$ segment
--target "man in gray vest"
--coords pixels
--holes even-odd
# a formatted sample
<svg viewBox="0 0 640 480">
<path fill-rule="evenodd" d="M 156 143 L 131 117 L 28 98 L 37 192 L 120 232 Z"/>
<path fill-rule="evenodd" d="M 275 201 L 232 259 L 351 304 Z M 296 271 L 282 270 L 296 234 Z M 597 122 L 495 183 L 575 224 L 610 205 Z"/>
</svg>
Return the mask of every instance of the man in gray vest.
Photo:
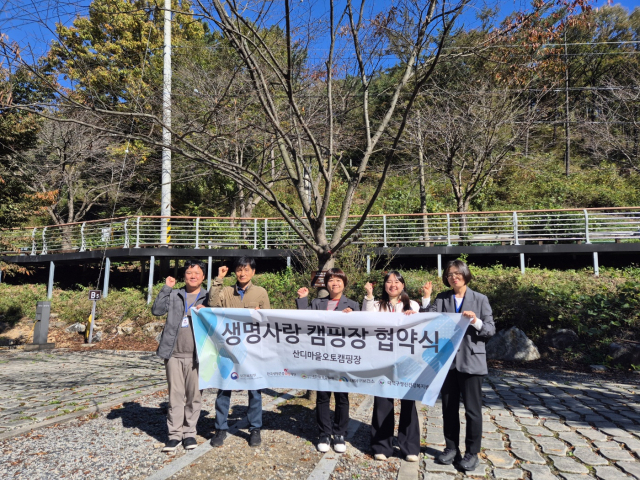
<svg viewBox="0 0 640 480">
<path fill-rule="evenodd" d="M 185 264 L 185 288 L 175 289 L 176 279 L 172 277 L 167 278 L 152 307 L 152 313 L 157 316 L 168 315 L 156 355 L 164 359 L 169 393 L 169 404 L 167 421 L 169 440 L 162 452 L 173 452 L 182 443 L 186 450 L 197 448 L 196 427 L 201 407 L 201 393 L 198 383 L 198 363 L 191 317 L 191 307 L 206 304 L 207 292 L 202 286 L 206 265 L 198 260 L 188 260 Z"/>
</svg>

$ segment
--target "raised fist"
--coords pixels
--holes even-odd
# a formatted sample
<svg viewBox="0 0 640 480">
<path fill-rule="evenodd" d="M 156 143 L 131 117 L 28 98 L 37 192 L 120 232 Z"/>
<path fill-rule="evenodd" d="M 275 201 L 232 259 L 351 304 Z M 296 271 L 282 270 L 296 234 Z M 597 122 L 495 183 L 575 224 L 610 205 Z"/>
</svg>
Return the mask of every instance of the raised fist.
<svg viewBox="0 0 640 480">
<path fill-rule="evenodd" d="M 367 297 L 371 297 L 373 294 L 373 285 L 369 282 L 367 282 L 364 286 L 364 287 L 366 294 Z"/>
<path fill-rule="evenodd" d="M 168 287 L 172 288 L 174 287 L 176 283 L 176 279 L 173 277 L 169 276 L 168 278 L 167 276 L 165 283 Z"/>
<path fill-rule="evenodd" d="M 218 272 L 218 277 L 220 278 L 224 278 L 227 274 L 229 270 L 229 268 L 228 267 L 223 265 L 224 266 L 219 267 Z"/>
<path fill-rule="evenodd" d="M 309 292 L 309 291 L 307 287 L 301 287 L 298 291 L 297 290 L 298 298 L 304 298 L 308 296 Z"/>
<path fill-rule="evenodd" d="M 423 298 L 430 298 L 431 295 L 433 290 L 432 282 L 428 281 L 422 286 Z"/>
</svg>

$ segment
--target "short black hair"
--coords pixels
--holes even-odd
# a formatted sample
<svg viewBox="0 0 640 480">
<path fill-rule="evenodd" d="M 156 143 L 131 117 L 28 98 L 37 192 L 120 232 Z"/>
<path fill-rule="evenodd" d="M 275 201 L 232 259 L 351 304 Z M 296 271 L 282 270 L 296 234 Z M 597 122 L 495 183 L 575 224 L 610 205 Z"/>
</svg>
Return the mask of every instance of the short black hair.
<svg viewBox="0 0 640 480">
<path fill-rule="evenodd" d="M 234 271 L 241 267 L 248 266 L 253 270 L 256 270 L 256 263 L 254 258 L 245 256 L 242 256 L 236 260 L 234 267 Z"/>
<path fill-rule="evenodd" d="M 189 259 L 185 261 L 183 269 L 183 274 L 186 274 L 186 271 L 190 268 L 197 266 L 201 269 L 203 274 L 205 274 L 207 270 L 207 264 L 202 261 L 198 259 Z"/>
<path fill-rule="evenodd" d="M 346 288 L 348 284 L 348 280 L 346 275 L 341 268 L 331 268 L 326 271 L 324 279 L 325 281 L 325 285 L 327 285 L 329 280 L 333 277 L 340 278 L 343 282 L 344 287 Z"/>
<path fill-rule="evenodd" d="M 445 266 L 442 275 L 442 280 L 445 286 L 449 287 L 450 285 L 447 278 L 447 275 L 450 268 L 455 266 L 462 275 L 465 281 L 465 284 L 469 284 L 473 277 L 466 263 L 461 260 L 457 259 L 448 262 Z"/>
</svg>

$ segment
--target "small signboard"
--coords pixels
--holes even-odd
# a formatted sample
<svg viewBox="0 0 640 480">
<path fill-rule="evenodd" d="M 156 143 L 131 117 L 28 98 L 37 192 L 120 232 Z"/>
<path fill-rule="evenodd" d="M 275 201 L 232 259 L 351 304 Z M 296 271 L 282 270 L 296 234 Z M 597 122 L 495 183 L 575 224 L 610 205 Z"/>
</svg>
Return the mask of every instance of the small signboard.
<svg viewBox="0 0 640 480">
<path fill-rule="evenodd" d="M 317 288 L 322 288 L 326 287 L 324 278 L 325 280 L 326 271 L 317 271 L 312 274 L 311 285 L 312 287 Z"/>
<path fill-rule="evenodd" d="M 89 300 L 95 301 L 101 299 L 101 293 L 103 293 L 99 290 L 93 290 L 89 291 Z"/>
</svg>

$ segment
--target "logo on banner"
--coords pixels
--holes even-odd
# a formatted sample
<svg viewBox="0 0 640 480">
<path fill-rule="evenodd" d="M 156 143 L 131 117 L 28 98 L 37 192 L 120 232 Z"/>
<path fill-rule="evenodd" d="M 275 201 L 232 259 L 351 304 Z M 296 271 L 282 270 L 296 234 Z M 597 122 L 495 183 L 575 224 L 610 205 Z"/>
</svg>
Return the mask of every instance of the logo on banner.
<svg viewBox="0 0 640 480">
<path fill-rule="evenodd" d="M 236 372 L 232 372 L 230 376 L 232 380 L 237 380 L 239 376 L 238 375 Z"/>
<path fill-rule="evenodd" d="M 349 382 L 349 379 L 343 376 L 344 377 L 340 377 L 339 381 L 342 382 Z"/>
<path fill-rule="evenodd" d="M 288 376 L 291 375 L 288 371 L 288 369 L 284 369 L 284 375 Z"/>
<path fill-rule="evenodd" d="M 383 380 L 379 380 L 379 384 L 382 385 L 386 384 L 385 383 L 385 381 Z"/>
<path fill-rule="evenodd" d="M 307 377 L 307 375 L 303 374 L 302 373 L 301 378 L 306 379 Z"/>
</svg>

